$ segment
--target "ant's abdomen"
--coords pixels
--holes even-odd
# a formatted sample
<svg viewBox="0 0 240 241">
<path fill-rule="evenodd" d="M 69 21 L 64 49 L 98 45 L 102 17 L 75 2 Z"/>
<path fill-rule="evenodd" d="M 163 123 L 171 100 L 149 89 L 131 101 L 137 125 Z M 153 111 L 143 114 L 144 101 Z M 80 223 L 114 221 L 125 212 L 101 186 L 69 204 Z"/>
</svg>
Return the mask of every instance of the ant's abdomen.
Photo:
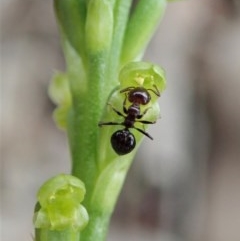
<svg viewBox="0 0 240 241">
<path fill-rule="evenodd" d="M 135 138 L 133 134 L 127 130 L 119 130 L 112 134 L 111 139 L 111 143 L 113 148 L 118 155 L 124 155 L 130 153 L 135 147 L 136 143 Z"/>
</svg>

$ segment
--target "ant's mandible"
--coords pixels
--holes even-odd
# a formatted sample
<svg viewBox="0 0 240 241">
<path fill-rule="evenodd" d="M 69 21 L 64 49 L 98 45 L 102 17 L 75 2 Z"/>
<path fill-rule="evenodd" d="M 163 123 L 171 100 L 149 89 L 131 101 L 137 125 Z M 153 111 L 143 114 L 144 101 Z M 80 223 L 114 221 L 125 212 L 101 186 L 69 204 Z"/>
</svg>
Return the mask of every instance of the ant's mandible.
<svg viewBox="0 0 240 241">
<path fill-rule="evenodd" d="M 104 125 L 121 125 L 125 127 L 124 129 L 114 132 L 111 137 L 111 142 L 112 146 L 116 153 L 120 155 L 124 155 L 130 153 L 135 147 L 136 143 L 134 135 L 128 130 L 131 128 L 135 129 L 143 134 L 152 140 L 153 139 L 148 133 L 141 129 L 134 126 L 135 123 L 138 122 L 144 124 L 154 124 L 156 121 L 152 121 L 140 120 L 147 112 L 149 108 L 145 109 L 143 113 L 141 113 L 140 108 L 141 105 L 146 105 L 150 102 L 151 98 L 149 91 L 151 91 L 159 97 L 160 93 L 156 86 L 154 84 L 154 89 L 146 89 L 142 87 L 129 87 L 124 89 L 119 92 L 121 93 L 125 93 L 125 98 L 123 104 L 123 110 L 124 114 L 119 111 L 109 104 L 112 108 L 115 113 L 124 118 L 124 121 L 120 123 L 116 122 L 101 122 L 98 124 L 100 127 Z M 126 103 L 127 99 L 131 104 L 127 109 Z"/>
</svg>

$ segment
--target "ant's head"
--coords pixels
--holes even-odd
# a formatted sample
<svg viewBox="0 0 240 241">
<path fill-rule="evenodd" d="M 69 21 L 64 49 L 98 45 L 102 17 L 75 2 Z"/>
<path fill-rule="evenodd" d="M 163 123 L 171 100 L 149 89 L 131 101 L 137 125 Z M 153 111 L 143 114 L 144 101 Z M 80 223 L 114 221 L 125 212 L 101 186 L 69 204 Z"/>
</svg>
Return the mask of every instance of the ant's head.
<svg viewBox="0 0 240 241">
<path fill-rule="evenodd" d="M 149 93 L 145 88 L 141 87 L 137 87 L 129 91 L 128 96 L 128 100 L 132 103 L 138 104 L 145 105 L 149 103 L 151 99 L 151 97 Z"/>
<path fill-rule="evenodd" d="M 146 89 L 142 87 L 129 87 L 120 91 L 122 93 L 127 91 L 128 101 L 134 104 L 143 105 L 145 105 L 149 103 L 151 99 L 151 97 L 147 89 Z"/>
</svg>

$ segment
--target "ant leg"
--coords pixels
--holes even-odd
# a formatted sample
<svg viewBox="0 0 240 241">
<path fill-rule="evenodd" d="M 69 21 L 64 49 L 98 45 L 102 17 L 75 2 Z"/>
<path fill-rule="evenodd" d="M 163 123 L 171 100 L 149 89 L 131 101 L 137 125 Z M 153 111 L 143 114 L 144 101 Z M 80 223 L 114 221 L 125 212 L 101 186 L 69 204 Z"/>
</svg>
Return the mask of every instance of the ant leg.
<svg viewBox="0 0 240 241">
<path fill-rule="evenodd" d="M 145 126 L 142 124 L 155 124 L 156 122 L 157 121 L 152 122 L 152 121 L 141 120 L 139 121 L 135 121 L 141 123 L 142 125 L 143 130 L 142 130 L 139 132 L 144 131 L 145 133 Z M 148 136 L 151 140 L 153 138 L 151 138 Z M 135 129 L 137 128 L 135 127 L 134 127 Z"/>
<path fill-rule="evenodd" d="M 125 119 L 125 117 L 121 112 L 116 109 L 110 104 L 108 102 L 108 105 L 110 105 L 114 112 L 120 116 L 124 117 Z"/>
<path fill-rule="evenodd" d="M 152 108 L 153 107 L 148 107 L 150 108 L 145 109 L 143 113 L 142 114 L 137 116 L 137 119 L 141 119 L 147 112 L 148 110 Z"/>
<path fill-rule="evenodd" d="M 155 84 L 153 85 L 155 89 L 156 90 L 150 89 L 146 89 L 150 91 L 151 91 L 156 95 L 159 97 L 160 97 L 160 92 Z"/>
<path fill-rule="evenodd" d="M 141 120 L 137 120 L 139 121 L 135 121 L 137 122 L 145 124 L 155 124 L 157 122 L 155 121 L 151 121 Z"/>
<path fill-rule="evenodd" d="M 132 127 L 137 130 L 146 136 L 150 139 L 153 140 L 153 138 L 146 132 L 139 128 L 135 127 Z"/>
<path fill-rule="evenodd" d="M 99 122 L 98 125 L 100 127 L 104 125 L 122 125 L 122 123 L 110 122 Z"/>
<path fill-rule="evenodd" d="M 125 98 L 123 104 L 123 110 L 126 115 L 128 111 L 127 110 L 126 106 L 127 94 L 125 92 Z"/>
<path fill-rule="evenodd" d="M 121 90 L 120 93 L 126 92 L 131 90 L 135 88 L 136 87 L 130 86 L 132 87 L 128 87 L 126 88 Z"/>
</svg>

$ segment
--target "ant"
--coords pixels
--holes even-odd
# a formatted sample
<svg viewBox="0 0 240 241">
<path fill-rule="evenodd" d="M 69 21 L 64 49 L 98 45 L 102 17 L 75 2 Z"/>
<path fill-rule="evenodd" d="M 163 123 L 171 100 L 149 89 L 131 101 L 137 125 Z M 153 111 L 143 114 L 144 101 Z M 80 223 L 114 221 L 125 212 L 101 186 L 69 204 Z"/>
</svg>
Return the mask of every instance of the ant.
<svg viewBox="0 0 240 241">
<path fill-rule="evenodd" d="M 160 93 L 156 86 L 154 84 L 154 89 L 146 89 L 142 87 L 128 87 L 120 91 L 120 93 L 125 93 L 125 98 L 123 104 L 123 110 L 124 114 L 119 111 L 109 104 L 112 108 L 115 113 L 124 118 L 124 121 L 120 123 L 116 122 L 101 122 L 97 125 L 100 127 L 104 125 L 122 125 L 126 128 L 117 131 L 112 134 L 111 138 L 111 142 L 112 146 L 116 153 L 120 155 L 124 155 L 130 153 L 135 147 L 136 143 L 134 135 L 128 130 L 131 128 L 135 129 L 143 134 L 152 140 L 153 139 L 148 133 L 141 129 L 134 126 L 135 123 L 138 122 L 144 124 L 154 124 L 155 122 L 140 119 L 147 113 L 147 111 L 152 107 L 146 108 L 142 114 L 140 110 L 140 105 L 146 105 L 150 102 L 151 98 L 149 91 L 151 91 L 159 97 Z M 131 104 L 127 109 L 126 105 L 127 99 Z"/>
</svg>

